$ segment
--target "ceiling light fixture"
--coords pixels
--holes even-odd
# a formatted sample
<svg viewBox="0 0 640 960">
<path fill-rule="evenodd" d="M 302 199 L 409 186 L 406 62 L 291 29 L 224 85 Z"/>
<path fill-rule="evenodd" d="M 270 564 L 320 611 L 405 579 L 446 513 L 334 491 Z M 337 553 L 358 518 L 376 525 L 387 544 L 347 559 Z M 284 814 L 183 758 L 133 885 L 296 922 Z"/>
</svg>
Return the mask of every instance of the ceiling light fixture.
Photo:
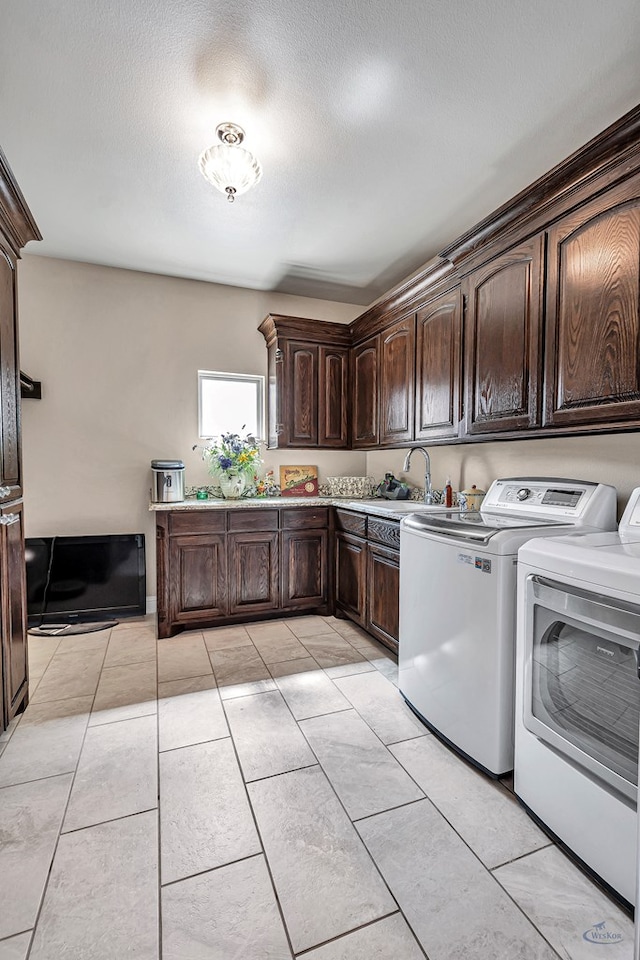
<svg viewBox="0 0 640 960">
<path fill-rule="evenodd" d="M 227 199 L 231 202 L 238 196 L 246 192 L 258 183 L 262 175 L 262 169 L 256 157 L 241 146 L 245 136 L 244 131 L 236 124 L 228 122 L 219 125 L 215 130 L 221 143 L 204 150 L 199 159 L 199 168 L 204 177 L 219 190 L 227 195 Z"/>
</svg>

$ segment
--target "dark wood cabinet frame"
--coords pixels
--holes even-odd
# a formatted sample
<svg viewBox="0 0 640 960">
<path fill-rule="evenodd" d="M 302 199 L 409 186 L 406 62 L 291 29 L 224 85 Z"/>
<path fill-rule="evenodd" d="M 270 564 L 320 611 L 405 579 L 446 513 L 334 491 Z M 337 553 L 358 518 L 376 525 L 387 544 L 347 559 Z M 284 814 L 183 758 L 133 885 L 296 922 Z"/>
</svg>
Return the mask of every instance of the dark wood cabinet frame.
<svg viewBox="0 0 640 960">
<path fill-rule="evenodd" d="M 445 444 L 634 430 L 640 429 L 640 307 L 638 303 L 640 248 L 640 105 L 447 247 L 418 274 L 396 288 L 348 325 L 270 316 L 260 325 L 269 349 L 271 419 L 280 425 L 273 446 L 351 447 L 357 449 L 404 447 L 417 443 Z M 350 358 L 332 369 L 334 387 L 330 389 L 320 356 L 325 338 Z M 282 339 L 283 358 L 294 341 L 299 355 L 278 372 L 271 345 Z M 333 430 L 315 433 L 319 411 L 331 401 Z"/>
</svg>

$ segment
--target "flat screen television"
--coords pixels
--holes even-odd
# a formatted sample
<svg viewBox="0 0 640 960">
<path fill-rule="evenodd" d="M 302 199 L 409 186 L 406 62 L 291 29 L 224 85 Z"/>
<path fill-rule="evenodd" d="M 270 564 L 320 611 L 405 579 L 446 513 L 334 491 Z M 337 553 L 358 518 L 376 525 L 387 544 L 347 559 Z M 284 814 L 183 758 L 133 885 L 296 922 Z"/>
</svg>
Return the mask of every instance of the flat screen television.
<svg viewBox="0 0 640 960">
<path fill-rule="evenodd" d="M 55 623 L 89 622 L 132 616 L 142 616 L 146 613 L 145 539 L 143 534 L 119 535 L 65 536 L 26 539 L 27 606 L 29 626 L 36 626 Z"/>
</svg>

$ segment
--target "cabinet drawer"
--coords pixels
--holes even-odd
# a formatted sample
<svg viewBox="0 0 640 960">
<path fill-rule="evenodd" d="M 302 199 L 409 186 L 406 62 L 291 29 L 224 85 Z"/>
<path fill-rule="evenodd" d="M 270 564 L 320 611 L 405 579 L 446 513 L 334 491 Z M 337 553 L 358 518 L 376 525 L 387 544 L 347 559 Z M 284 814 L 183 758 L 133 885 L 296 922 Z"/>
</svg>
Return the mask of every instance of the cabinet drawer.
<svg viewBox="0 0 640 960">
<path fill-rule="evenodd" d="M 337 508 L 336 511 L 336 529 L 344 531 L 362 537 L 366 536 L 367 528 L 367 515 Z"/>
<path fill-rule="evenodd" d="M 391 547 L 399 549 L 400 543 L 400 526 L 399 521 L 386 520 L 370 517 L 368 521 L 368 539 L 382 544 Z"/>
<path fill-rule="evenodd" d="M 329 515 L 329 511 L 328 507 L 302 507 L 300 508 L 286 508 L 281 511 L 281 521 L 282 529 L 289 530 L 297 530 L 311 528 L 323 528 L 328 527 Z"/>
<path fill-rule="evenodd" d="M 197 534 L 220 533 L 225 531 L 226 521 L 226 510 L 202 511 L 169 511 L 169 531 L 171 535 L 182 534 Z"/>
<path fill-rule="evenodd" d="M 278 509 L 266 509 L 254 508 L 252 509 L 230 509 L 228 512 L 228 531 L 233 532 L 278 531 Z"/>
</svg>

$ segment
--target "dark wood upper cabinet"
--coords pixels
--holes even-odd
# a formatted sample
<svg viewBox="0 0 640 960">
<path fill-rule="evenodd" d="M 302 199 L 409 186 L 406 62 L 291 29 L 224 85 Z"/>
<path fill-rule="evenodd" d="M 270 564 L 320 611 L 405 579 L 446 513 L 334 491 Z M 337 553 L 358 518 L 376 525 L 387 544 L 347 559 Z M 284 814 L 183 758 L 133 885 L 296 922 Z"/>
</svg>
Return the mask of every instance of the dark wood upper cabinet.
<svg viewBox="0 0 640 960">
<path fill-rule="evenodd" d="M 318 345 L 290 341 L 286 341 L 284 348 L 284 367 L 286 384 L 284 408 L 285 413 L 283 439 L 285 445 L 293 447 L 318 446 Z"/>
<path fill-rule="evenodd" d="M 268 354 L 268 381 L 267 402 L 268 444 L 270 448 L 294 448 L 315 447 L 346 448 L 349 441 L 347 419 L 350 331 L 348 325 L 269 314 L 258 328 L 266 339 Z"/>
<path fill-rule="evenodd" d="M 460 287 L 441 295 L 417 314 L 416 341 L 416 381 L 415 440 L 457 437 L 460 429 L 461 411 L 461 378 L 462 300 Z"/>
<path fill-rule="evenodd" d="M 631 180 L 559 221 L 548 232 L 547 349 L 544 424 L 552 426 L 591 424 L 596 425 L 640 419 L 640 321 L 639 310 L 640 270 L 640 176 Z"/>
<path fill-rule="evenodd" d="M 379 404 L 379 365 L 380 337 L 376 336 L 353 348 L 352 354 L 352 403 L 351 407 L 352 425 L 352 446 L 356 448 L 376 446 L 380 439 L 378 414 Z"/>
<path fill-rule="evenodd" d="M 349 444 L 348 421 L 349 348 L 321 346 L 318 349 L 318 446 L 325 447 L 345 448 Z"/>
<path fill-rule="evenodd" d="M 466 340 L 465 385 L 465 425 L 467 434 L 491 434 L 533 427 L 540 423 L 538 395 L 540 380 L 540 356 L 544 238 L 539 236 L 502 255 L 471 274 L 464 282 L 465 308 L 464 335 Z"/>
<path fill-rule="evenodd" d="M 404 444 L 413 439 L 415 390 L 415 314 L 393 324 L 380 335 L 380 411 L 379 416 L 380 428 L 379 445 Z"/>
</svg>

